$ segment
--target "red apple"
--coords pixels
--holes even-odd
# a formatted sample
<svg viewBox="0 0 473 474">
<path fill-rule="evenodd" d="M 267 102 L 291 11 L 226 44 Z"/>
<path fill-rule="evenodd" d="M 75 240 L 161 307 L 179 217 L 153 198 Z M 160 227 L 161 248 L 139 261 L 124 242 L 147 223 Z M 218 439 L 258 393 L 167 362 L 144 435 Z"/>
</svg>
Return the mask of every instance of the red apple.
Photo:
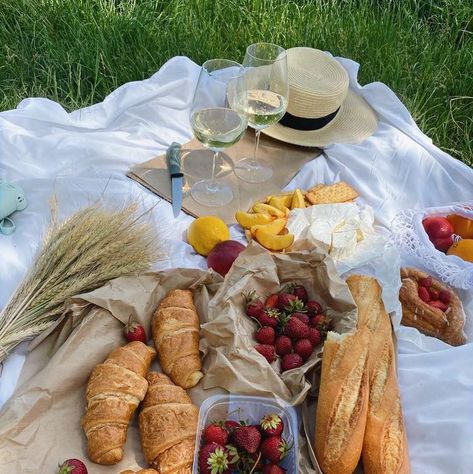
<svg viewBox="0 0 473 474">
<path fill-rule="evenodd" d="M 431 241 L 437 250 L 444 252 L 446 252 L 453 243 L 454 228 L 449 220 L 443 217 L 437 216 L 429 216 L 422 221 L 423 226 Z"/>
<path fill-rule="evenodd" d="M 448 236 L 450 237 L 440 238 L 430 238 L 431 241 L 436 249 L 442 252 L 447 252 L 450 247 L 453 243 L 454 242 L 453 235 Z"/>
<path fill-rule="evenodd" d="M 454 229 L 451 223 L 447 218 L 436 216 L 431 216 L 424 219 L 422 223 L 426 232 L 431 240 L 434 238 L 445 238 L 449 237 L 454 233 Z"/>
<path fill-rule="evenodd" d="M 211 250 L 207 257 L 208 268 L 209 267 L 223 276 L 227 274 L 236 258 L 246 247 L 239 242 L 231 240 L 227 240 L 219 243 Z"/>
</svg>

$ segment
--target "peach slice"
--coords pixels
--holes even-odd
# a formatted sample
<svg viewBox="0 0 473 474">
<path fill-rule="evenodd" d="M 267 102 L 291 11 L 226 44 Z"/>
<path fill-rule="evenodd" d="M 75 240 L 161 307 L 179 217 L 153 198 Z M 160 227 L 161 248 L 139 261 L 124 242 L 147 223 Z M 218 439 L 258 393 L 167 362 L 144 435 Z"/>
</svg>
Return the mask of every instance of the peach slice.
<svg viewBox="0 0 473 474">
<path fill-rule="evenodd" d="M 255 204 L 254 204 L 252 209 L 255 213 L 259 213 L 268 214 L 277 218 L 280 218 L 285 217 L 285 213 L 275 207 L 268 204 L 261 203 L 257 203 Z"/>
<path fill-rule="evenodd" d="M 284 228 L 287 222 L 287 219 L 283 218 L 278 218 L 280 219 L 275 219 L 275 220 L 268 224 L 259 225 L 255 225 L 251 227 L 251 234 L 254 235 L 258 229 L 262 229 L 266 232 L 276 235 L 280 233 Z"/>
<path fill-rule="evenodd" d="M 269 205 L 270 205 L 278 209 L 283 212 L 286 216 L 288 215 L 290 210 L 289 208 L 292 201 L 292 196 L 287 196 L 290 198 L 288 206 L 287 206 L 283 203 L 288 201 L 286 200 L 284 201 L 283 199 L 279 197 L 274 196 L 269 200 Z"/>
<path fill-rule="evenodd" d="M 275 235 L 267 232 L 262 228 L 256 230 L 255 235 L 256 240 L 264 247 L 269 250 L 274 251 L 278 251 L 283 250 L 289 247 L 293 243 L 294 239 L 294 235 L 289 233 L 284 235 Z"/>
<path fill-rule="evenodd" d="M 248 229 L 255 225 L 260 225 L 267 224 L 275 220 L 275 217 L 269 214 L 257 213 L 254 214 L 241 211 L 236 211 L 235 217 L 237 221 L 243 228 Z"/>
<path fill-rule="evenodd" d="M 270 202 L 274 199 L 281 202 L 283 206 L 287 207 L 285 208 L 290 208 L 293 196 L 293 191 L 274 195 L 267 196 L 266 201 L 268 204 L 275 205 Z"/>
<path fill-rule="evenodd" d="M 306 207 L 305 203 L 305 199 L 300 189 L 296 189 L 293 196 L 291 204 L 291 209 L 301 208 L 305 208 Z"/>
</svg>

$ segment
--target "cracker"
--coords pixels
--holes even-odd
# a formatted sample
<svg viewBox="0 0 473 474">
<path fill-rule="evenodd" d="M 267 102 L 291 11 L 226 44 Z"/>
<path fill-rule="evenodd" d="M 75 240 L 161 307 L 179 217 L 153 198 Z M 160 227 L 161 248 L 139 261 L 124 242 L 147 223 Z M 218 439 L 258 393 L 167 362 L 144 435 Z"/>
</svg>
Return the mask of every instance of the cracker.
<svg viewBox="0 0 473 474">
<path fill-rule="evenodd" d="M 309 190 L 306 194 L 306 199 L 312 204 L 320 204 L 341 203 L 353 200 L 358 197 L 358 193 L 350 186 L 344 182 L 339 182 L 331 185 L 319 185 Z"/>
</svg>

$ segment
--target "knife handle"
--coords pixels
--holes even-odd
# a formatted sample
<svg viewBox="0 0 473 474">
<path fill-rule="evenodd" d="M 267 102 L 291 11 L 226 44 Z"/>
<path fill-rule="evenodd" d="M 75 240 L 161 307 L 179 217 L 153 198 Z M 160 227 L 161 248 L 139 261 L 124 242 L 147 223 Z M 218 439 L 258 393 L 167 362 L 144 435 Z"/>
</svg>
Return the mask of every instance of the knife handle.
<svg viewBox="0 0 473 474">
<path fill-rule="evenodd" d="M 182 176 L 181 170 L 181 166 L 180 153 L 181 146 L 178 142 L 173 142 L 167 151 L 168 165 L 169 172 L 171 177 L 177 177 Z"/>
</svg>

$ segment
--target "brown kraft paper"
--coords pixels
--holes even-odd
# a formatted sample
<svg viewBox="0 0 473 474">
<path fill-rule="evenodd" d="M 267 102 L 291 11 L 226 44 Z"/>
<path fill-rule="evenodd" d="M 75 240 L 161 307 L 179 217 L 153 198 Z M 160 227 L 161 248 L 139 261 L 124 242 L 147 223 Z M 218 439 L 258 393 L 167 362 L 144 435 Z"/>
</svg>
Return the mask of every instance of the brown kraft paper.
<svg viewBox="0 0 473 474">
<path fill-rule="evenodd" d="M 150 335 L 150 321 L 160 301 L 171 288 L 191 288 L 202 323 L 201 348 L 205 355 L 203 362 L 204 377 L 199 385 L 188 392 L 197 405 L 213 393 L 229 392 L 278 397 L 296 405 L 310 398 L 310 385 L 303 375 L 320 364 L 320 346 L 303 367 L 280 376 L 254 348 L 252 337 L 255 325 L 244 313 L 244 292 L 251 290 L 262 296 L 279 290 L 282 285 L 294 280 L 307 286 L 311 297 L 320 301 L 334 321 L 335 331 L 349 332 L 356 327 L 356 309 L 347 285 L 337 276 L 332 260 L 314 251 L 303 250 L 286 254 L 271 254 L 257 245 L 250 245 L 239 257 L 224 281 L 216 272 L 193 269 L 176 269 L 119 278 L 90 293 L 78 296 L 71 303 L 77 309 L 73 325 L 59 323 L 55 331 L 34 348 L 27 358 L 19 386 L 0 414 L 0 472 L 24 474 L 55 472 L 59 462 L 72 457 L 85 461 L 90 474 L 116 474 L 126 469 L 146 466 L 141 450 L 136 414 L 129 428 L 123 460 L 117 466 L 101 466 L 88 461 L 86 442 L 80 423 L 85 409 L 85 388 L 92 369 L 104 360 L 113 348 L 124 344 L 123 327 L 130 315 L 143 324 Z M 299 461 L 299 473 L 321 474 L 301 425 Z M 302 424 L 313 430 L 315 410 L 313 402 L 302 405 Z M 65 341 L 57 348 L 59 339 Z M 49 356 L 51 348 L 56 350 Z"/>
<path fill-rule="evenodd" d="M 216 178 L 225 181 L 232 187 L 234 198 L 228 205 L 218 208 L 211 208 L 198 204 L 190 194 L 190 188 L 197 181 L 210 178 L 212 163 L 212 152 L 206 149 L 195 139 L 184 145 L 181 151 L 181 169 L 184 175 L 183 196 L 183 211 L 195 217 L 211 214 L 221 218 L 228 224 L 233 224 L 235 212 L 239 209 L 246 209 L 256 200 L 264 196 L 277 193 L 289 183 L 305 163 L 309 162 L 320 154 L 320 150 L 313 148 L 305 148 L 283 143 L 265 136 L 261 136 L 258 154 L 260 161 L 269 163 L 273 168 L 273 175 L 270 180 L 257 184 L 244 182 L 236 177 L 228 163 L 217 172 Z M 171 183 L 166 160 L 167 155 L 163 154 L 139 165 L 135 166 L 128 172 L 128 176 L 144 186 L 154 193 L 171 202 Z M 252 156 L 254 151 L 255 137 L 253 130 L 249 129 L 239 142 L 224 152 L 235 163 L 244 157 Z"/>
</svg>

